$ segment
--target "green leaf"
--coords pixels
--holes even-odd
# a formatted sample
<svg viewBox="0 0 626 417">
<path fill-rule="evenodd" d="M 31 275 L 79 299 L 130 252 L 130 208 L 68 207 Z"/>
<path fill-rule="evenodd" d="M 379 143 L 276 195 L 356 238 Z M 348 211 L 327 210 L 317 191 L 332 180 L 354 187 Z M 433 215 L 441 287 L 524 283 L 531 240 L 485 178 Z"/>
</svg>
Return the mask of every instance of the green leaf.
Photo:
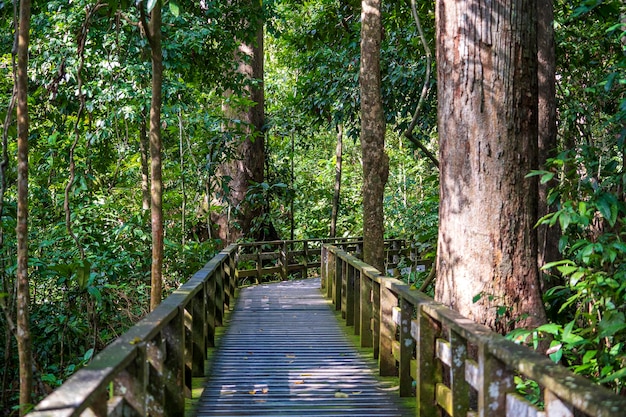
<svg viewBox="0 0 626 417">
<path fill-rule="evenodd" d="M 622 368 L 617 371 L 598 381 L 599 384 L 602 384 L 614 381 L 615 379 L 619 379 L 625 377 L 626 377 L 626 368 Z"/>
<path fill-rule="evenodd" d="M 559 217 L 559 221 L 561 228 L 562 232 L 566 230 L 571 221 L 571 217 L 569 213 L 570 212 L 562 211 Z"/>
<path fill-rule="evenodd" d="M 172 0 L 170 0 L 169 5 L 170 11 L 174 17 L 179 17 L 180 13 L 180 8 L 178 4 Z"/>
<path fill-rule="evenodd" d="M 540 326 L 536 329 L 537 331 L 547 333 L 557 336 L 562 328 L 562 326 L 555 323 L 549 323 Z"/>
<path fill-rule="evenodd" d="M 624 313 L 620 312 L 612 312 L 606 314 L 602 319 L 599 324 L 600 331 L 599 336 L 600 338 L 609 337 L 614 335 L 624 329 L 626 329 L 626 325 Z"/>
<path fill-rule="evenodd" d="M 477 302 L 482 298 L 483 294 L 482 292 L 481 292 L 477 294 L 472 298 L 472 302 L 475 303 Z"/>
<path fill-rule="evenodd" d="M 579 267 L 575 266 L 563 265 L 565 266 L 561 266 L 557 267 L 557 268 L 562 275 L 568 275 L 578 270 L 578 268 Z"/>
</svg>

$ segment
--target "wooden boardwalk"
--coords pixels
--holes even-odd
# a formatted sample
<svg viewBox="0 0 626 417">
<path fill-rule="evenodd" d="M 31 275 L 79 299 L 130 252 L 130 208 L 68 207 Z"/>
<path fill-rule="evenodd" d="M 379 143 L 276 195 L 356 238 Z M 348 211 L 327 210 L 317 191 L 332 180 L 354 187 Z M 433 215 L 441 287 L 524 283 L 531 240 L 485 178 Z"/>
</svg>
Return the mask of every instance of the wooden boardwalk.
<svg viewBox="0 0 626 417">
<path fill-rule="evenodd" d="M 255 286 L 242 289 L 227 332 L 220 342 L 209 381 L 198 404 L 197 416 L 401 416 L 415 413 L 400 405 L 396 391 L 391 391 L 375 378 L 375 363 L 357 351 L 340 326 L 331 309 L 330 304 L 321 296 L 319 278 Z"/>
</svg>

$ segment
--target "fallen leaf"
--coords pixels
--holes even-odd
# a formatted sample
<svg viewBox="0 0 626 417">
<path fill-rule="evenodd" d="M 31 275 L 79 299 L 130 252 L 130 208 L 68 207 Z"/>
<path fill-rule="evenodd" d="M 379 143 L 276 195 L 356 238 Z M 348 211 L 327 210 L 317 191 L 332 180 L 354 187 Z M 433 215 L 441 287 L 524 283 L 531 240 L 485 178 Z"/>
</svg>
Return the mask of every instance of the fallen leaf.
<svg viewBox="0 0 626 417">
<path fill-rule="evenodd" d="M 256 394 L 256 390 L 252 390 L 248 392 L 250 395 L 255 395 Z"/>
<path fill-rule="evenodd" d="M 263 388 L 262 391 L 263 394 L 267 394 L 269 391 L 269 389 L 267 388 Z"/>
<path fill-rule="evenodd" d="M 335 393 L 335 398 L 347 398 L 350 396 L 344 392 L 338 391 L 336 392 Z"/>
<path fill-rule="evenodd" d="M 299 375 L 302 377 L 309 377 L 313 375 L 309 373 L 308 373 L 304 373 Z"/>
<path fill-rule="evenodd" d="M 298 385 L 300 384 L 304 384 L 304 381 L 302 380 L 297 380 L 299 381 L 294 381 L 294 384 Z"/>
<path fill-rule="evenodd" d="M 350 394 L 357 395 L 358 395 L 362 393 L 362 391 L 354 391 Z"/>
<path fill-rule="evenodd" d="M 287 354 L 286 357 L 287 358 L 296 358 L 296 356 L 291 354 Z"/>
</svg>

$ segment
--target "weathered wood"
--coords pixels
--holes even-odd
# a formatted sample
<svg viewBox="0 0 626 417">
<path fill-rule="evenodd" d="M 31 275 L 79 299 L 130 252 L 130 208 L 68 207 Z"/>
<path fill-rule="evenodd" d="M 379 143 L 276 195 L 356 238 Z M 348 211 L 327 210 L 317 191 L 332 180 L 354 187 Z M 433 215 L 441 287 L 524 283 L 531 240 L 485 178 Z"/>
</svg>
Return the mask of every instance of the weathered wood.
<svg viewBox="0 0 626 417">
<path fill-rule="evenodd" d="M 380 349 L 379 351 L 380 371 L 381 376 L 392 376 L 397 375 L 396 361 L 393 355 L 392 347 L 395 336 L 396 326 L 392 317 L 393 310 L 398 304 L 398 300 L 395 294 L 385 285 L 380 285 L 380 339 L 379 343 Z"/>
<path fill-rule="evenodd" d="M 452 411 L 448 414 L 456 416 L 465 416 L 470 409 L 470 387 L 465 378 L 466 373 L 465 371 L 467 356 L 467 349 L 466 340 L 461 337 L 451 329 L 447 330 L 450 361 L 448 378 L 452 397 Z"/>
<path fill-rule="evenodd" d="M 345 305 L 346 303 L 345 312 L 345 320 L 347 326 L 353 326 L 355 321 L 355 271 L 354 267 L 345 262 L 346 278 L 346 288 Z"/>
<path fill-rule="evenodd" d="M 212 374 L 199 402 L 197 416 L 266 416 L 270 415 L 311 416 L 395 416 L 412 415 L 412 411 L 400 405 L 395 394 L 385 390 L 375 377 L 375 363 L 359 354 L 337 322 L 328 303 L 324 302 L 319 290 L 320 279 L 269 284 L 241 289 L 227 332 L 221 339 Z"/>
<path fill-rule="evenodd" d="M 360 307 L 360 319 L 359 317 L 360 329 L 359 331 L 361 347 L 371 347 L 375 346 L 373 340 L 373 325 L 372 321 L 374 316 L 373 308 L 372 281 L 364 277 L 362 273 L 359 272 L 360 292 L 360 299 L 359 303 Z"/>
<path fill-rule="evenodd" d="M 213 334 L 209 320 L 211 308 L 194 307 L 195 299 L 215 299 L 217 295 L 209 283 L 219 280 L 221 265 L 235 254 L 236 246 L 231 246 L 218 254 L 176 291 L 147 316 L 93 358 L 90 364 L 76 373 L 61 386 L 36 406 L 30 417 L 75 417 L 91 415 L 104 416 L 108 413 L 127 415 L 182 415 L 184 408 L 184 394 L 189 392 L 190 386 L 184 383 L 191 380 L 185 371 L 185 364 L 192 364 L 193 347 L 186 344 L 184 316 L 185 312 L 190 315 L 189 336 L 198 346 L 197 355 L 204 344 L 205 334 L 207 345 Z M 113 389 L 110 408 L 107 403 L 110 382 Z M 196 314 L 200 320 L 199 324 L 194 322 Z"/>
<path fill-rule="evenodd" d="M 417 365 L 416 395 L 417 409 L 417 415 L 421 417 L 432 417 L 439 416 L 436 404 L 436 385 L 441 382 L 441 364 L 437 361 L 435 344 L 439 331 L 439 324 L 429 317 L 421 312 L 420 305 L 418 305 L 417 318 L 412 321 L 412 334 L 417 343 L 416 347 Z"/>
<path fill-rule="evenodd" d="M 408 397 L 413 395 L 413 379 L 411 375 L 411 366 L 415 344 L 411 334 L 411 323 L 414 312 L 414 306 L 401 298 L 400 303 L 399 337 L 400 351 L 399 368 L 400 388 L 400 397 Z"/>
</svg>

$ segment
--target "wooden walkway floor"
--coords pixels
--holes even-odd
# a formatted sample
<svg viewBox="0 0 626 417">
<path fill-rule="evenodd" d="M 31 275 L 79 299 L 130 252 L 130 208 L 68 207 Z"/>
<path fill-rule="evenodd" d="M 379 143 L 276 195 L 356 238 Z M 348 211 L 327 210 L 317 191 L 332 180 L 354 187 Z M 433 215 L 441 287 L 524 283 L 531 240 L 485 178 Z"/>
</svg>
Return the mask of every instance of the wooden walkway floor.
<svg viewBox="0 0 626 417">
<path fill-rule="evenodd" d="M 373 361 L 358 352 L 341 328 L 328 303 L 321 295 L 319 278 L 249 287 L 241 290 L 228 330 L 221 340 L 208 383 L 198 404 L 197 416 L 401 416 L 414 414 L 399 403 L 397 392 L 392 392 L 376 379 Z"/>
</svg>

